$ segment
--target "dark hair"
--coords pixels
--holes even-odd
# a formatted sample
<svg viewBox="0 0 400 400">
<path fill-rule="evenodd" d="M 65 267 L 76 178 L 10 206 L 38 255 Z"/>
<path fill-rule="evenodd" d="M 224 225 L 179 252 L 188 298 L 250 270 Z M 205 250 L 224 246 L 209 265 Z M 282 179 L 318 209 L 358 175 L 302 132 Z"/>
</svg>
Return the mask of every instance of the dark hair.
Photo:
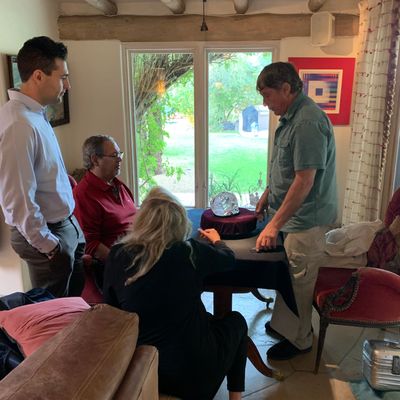
<svg viewBox="0 0 400 400">
<path fill-rule="evenodd" d="M 114 138 L 108 135 L 96 135 L 90 137 L 86 139 L 82 147 L 83 159 L 83 165 L 86 170 L 90 170 L 94 166 L 90 156 L 95 155 L 99 156 L 103 155 L 104 147 L 103 149 L 103 144 L 108 141 L 117 144 Z"/>
<path fill-rule="evenodd" d="M 20 50 L 17 56 L 17 63 L 19 72 L 22 82 L 26 82 L 30 77 L 34 71 L 38 69 L 43 71 L 46 75 L 50 75 L 52 71 L 56 69 L 55 63 L 55 59 L 58 58 L 66 60 L 68 52 L 66 46 L 60 42 L 56 42 L 45 36 L 41 36 L 39 37 L 35 37 L 25 42 L 23 46 Z"/>
<path fill-rule="evenodd" d="M 258 77 L 256 87 L 257 90 L 260 91 L 266 87 L 276 89 L 280 89 L 284 83 L 288 83 L 291 88 L 291 93 L 296 93 L 301 91 L 303 87 L 303 83 L 300 78 L 295 68 L 291 63 L 285 62 L 275 62 L 264 67 Z"/>
</svg>

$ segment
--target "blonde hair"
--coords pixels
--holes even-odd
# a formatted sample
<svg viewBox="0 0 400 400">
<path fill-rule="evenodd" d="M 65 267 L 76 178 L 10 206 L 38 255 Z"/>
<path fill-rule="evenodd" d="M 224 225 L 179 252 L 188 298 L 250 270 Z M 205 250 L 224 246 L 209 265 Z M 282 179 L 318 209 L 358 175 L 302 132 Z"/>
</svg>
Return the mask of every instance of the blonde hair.
<svg viewBox="0 0 400 400">
<path fill-rule="evenodd" d="M 132 263 L 127 269 L 127 272 L 134 267 L 135 273 L 126 280 L 125 285 L 129 285 L 150 271 L 160 258 L 165 250 L 172 246 L 174 243 L 186 240 L 189 236 L 191 232 L 191 223 L 187 216 L 186 210 L 174 195 L 162 187 L 154 187 L 149 193 L 136 214 L 131 228 L 129 232 L 121 241 L 125 249 L 135 253 Z"/>
</svg>

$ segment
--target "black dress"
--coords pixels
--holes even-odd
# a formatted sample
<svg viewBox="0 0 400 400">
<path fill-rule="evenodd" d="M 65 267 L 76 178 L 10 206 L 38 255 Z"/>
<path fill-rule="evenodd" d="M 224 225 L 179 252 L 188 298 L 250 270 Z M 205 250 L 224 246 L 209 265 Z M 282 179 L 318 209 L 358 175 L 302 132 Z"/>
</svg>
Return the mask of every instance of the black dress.
<svg viewBox="0 0 400 400">
<path fill-rule="evenodd" d="M 159 351 L 159 387 L 161 392 L 185 399 L 213 399 L 226 375 L 229 391 L 243 391 L 247 348 L 247 325 L 242 315 L 233 311 L 223 318 L 216 319 L 206 311 L 200 297 L 202 290 L 202 281 L 207 274 L 232 268 L 234 264 L 234 254 L 221 240 L 214 245 L 203 243 L 191 239 L 187 242 L 178 242 L 164 252 L 161 258 L 147 274 L 128 286 L 124 284 L 127 278 L 133 274 L 134 270 L 126 271 L 132 260 L 132 256 L 120 244 L 113 246 L 106 263 L 104 282 L 104 296 L 106 303 L 126 311 L 138 313 L 139 317 L 139 330 L 138 345 L 146 344 L 156 346 Z"/>
</svg>

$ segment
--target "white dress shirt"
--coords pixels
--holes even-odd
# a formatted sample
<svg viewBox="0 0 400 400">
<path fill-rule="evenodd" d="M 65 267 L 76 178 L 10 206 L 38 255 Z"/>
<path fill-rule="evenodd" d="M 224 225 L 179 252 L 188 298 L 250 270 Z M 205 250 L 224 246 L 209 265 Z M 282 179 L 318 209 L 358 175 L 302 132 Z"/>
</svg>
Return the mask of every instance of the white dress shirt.
<svg viewBox="0 0 400 400">
<path fill-rule="evenodd" d="M 0 202 L 7 224 L 16 227 L 29 243 L 41 253 L 48 253 L 58 244 L 58 240 L 49 230 L 46 223 L 56 223 L 71 215 L 75 206 L 70 184 L 57 139 L 51 126 L 46 117 L 45 110 L 38 102 L 16 90 L 12 89 L 8 91 L 10 99 L 0 110 Z"/>
</svg>

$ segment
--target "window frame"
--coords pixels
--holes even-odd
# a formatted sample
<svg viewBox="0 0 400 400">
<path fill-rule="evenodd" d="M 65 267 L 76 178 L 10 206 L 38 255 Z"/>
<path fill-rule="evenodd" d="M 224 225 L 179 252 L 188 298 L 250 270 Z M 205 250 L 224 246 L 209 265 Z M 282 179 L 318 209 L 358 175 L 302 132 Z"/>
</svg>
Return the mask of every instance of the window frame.
<svg viewBox="0 0 400 400">
<path fill-rule="evenodd" d="M 128 186 L 132 189 L 135 199 L 139 200 L 138 175 L 136 146 L 134 96 L 133 89 L 130 77 L 132 76 L 131 54 L 139 52 L 163 53 L 178 52 L 193 54 L 194 84 L 194 150 L 195 184 L 194 182 L 195 208 L 206 208 L 208 204 L 208 94 L 208 54 L 214 52 L 262 52 L 271 51 L 273 62 L 279 60 L 279 41 L 245 42 L 202 42 L 139 42 L 131 42 L 122 44 L 122 68 L 125 117 L 125 136 L 126 156 Z M 268 147 L 272 149 L 273 139 L 273 133 L 277 125 L 277 118 L 270 114 Z M 271 152 L 268 150 L 268 164 Z"/>
</svg>

